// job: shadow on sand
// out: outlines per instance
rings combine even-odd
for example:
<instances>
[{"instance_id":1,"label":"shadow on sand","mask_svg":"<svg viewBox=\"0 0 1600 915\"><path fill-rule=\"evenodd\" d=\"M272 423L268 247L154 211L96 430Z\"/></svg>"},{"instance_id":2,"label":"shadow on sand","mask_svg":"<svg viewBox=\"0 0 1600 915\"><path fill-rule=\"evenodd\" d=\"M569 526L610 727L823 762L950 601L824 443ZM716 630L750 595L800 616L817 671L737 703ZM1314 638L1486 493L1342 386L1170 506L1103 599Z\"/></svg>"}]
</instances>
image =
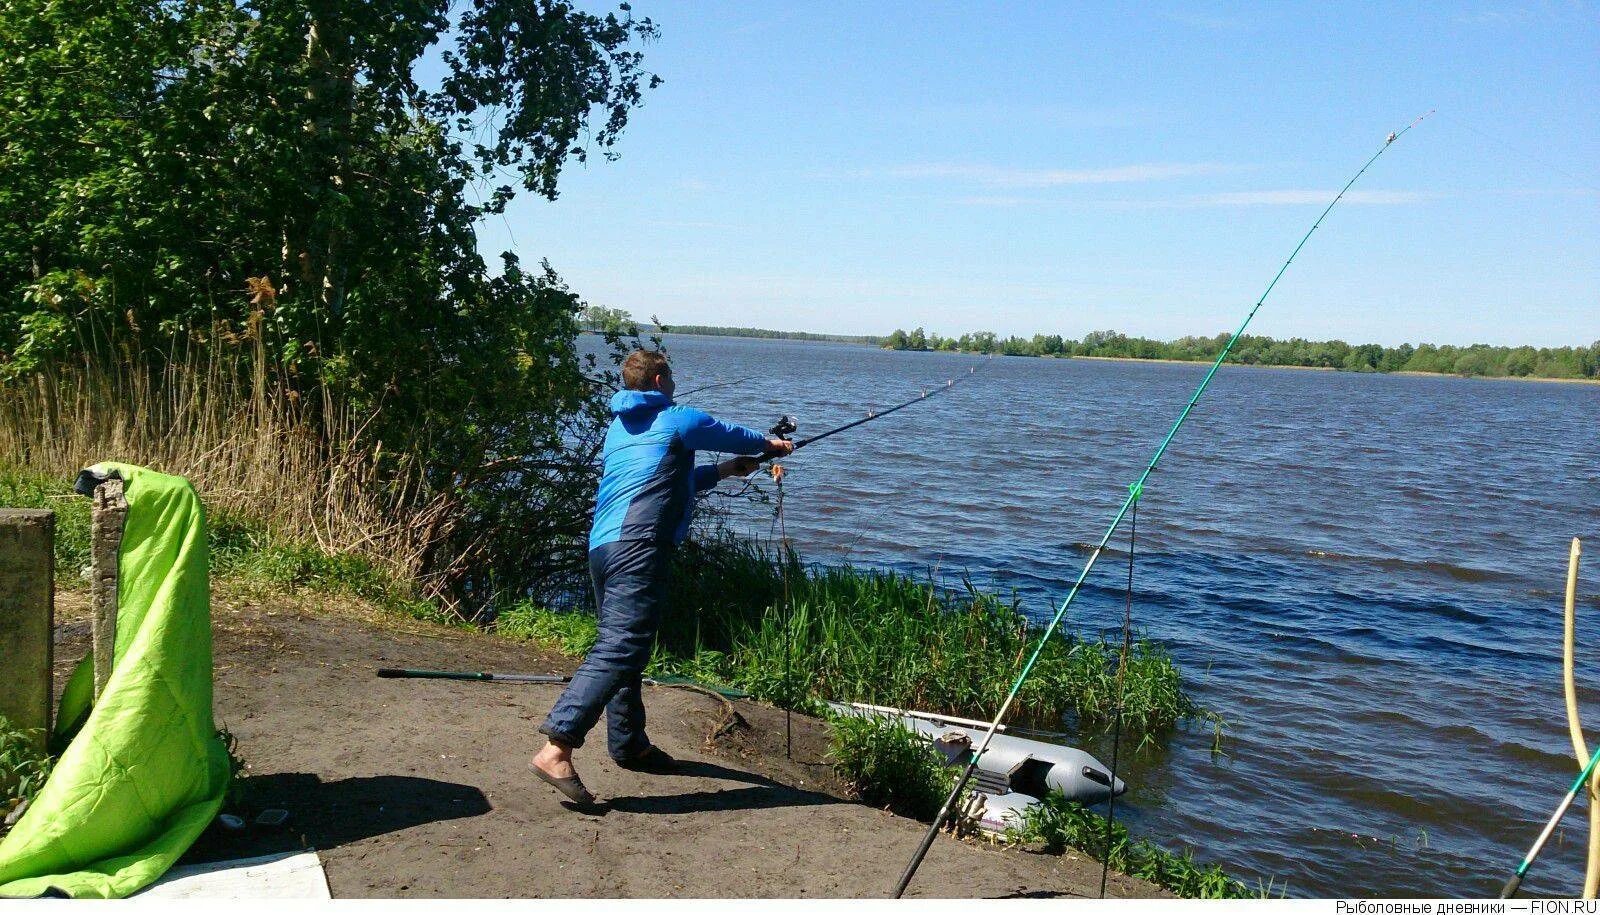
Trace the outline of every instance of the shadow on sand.
<instances>
[{"instance_id":1,"label":"shadow on sand","mask_svg":"<svg viewBox=\"0 0 1600 915\"><path fill-rule=\"evenodd\" d=\"M720 790L696 791L665 795L613 797L604 805L606 809L629 813L677 815L712 811L749 810L827 805L845 803L831 796L788 786L760 775L707 762L695 760L682 762L674 772L655 777L663 779L690 777L745 783L748 787Z\"/></svg>"},{"instance_id":2,"label":"shadow on sand","mask_svg":"<svg viewBox=\"0 0 1600 915\"><path fill-rule=\"evenodd\" d=\"M290 819L280 828L251 827L235 833L212 826L181 860L186 863L249 857L302 848L323 850L433 822L479 816L491 810L487 797L476 787L417 777L389 775L347 778L326 782L313 773L283 773L252 776L241 781L241 809L247 817L267 808L288 809Z\"/></svg>"}]
</instances>

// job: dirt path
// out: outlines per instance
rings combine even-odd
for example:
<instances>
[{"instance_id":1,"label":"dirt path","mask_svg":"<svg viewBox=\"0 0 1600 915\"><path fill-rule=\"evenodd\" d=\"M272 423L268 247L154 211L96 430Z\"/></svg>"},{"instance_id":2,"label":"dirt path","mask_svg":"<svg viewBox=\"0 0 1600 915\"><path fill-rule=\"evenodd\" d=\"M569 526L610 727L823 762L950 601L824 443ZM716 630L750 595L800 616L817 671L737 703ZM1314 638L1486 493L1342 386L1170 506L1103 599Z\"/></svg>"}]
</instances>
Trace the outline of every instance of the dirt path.
<instances>
[{"instance_id":1,"label":"dirt path","mask_svg":"<svg viewBox=\"0 0 1600 915\"><path fill-rule=\"evenodd\" d=\"M557 694L557 687L378 679L371 672L380 665L564 673L573 663L488 636L379 619L345 609L315 614L282 606L282 598L230 595L216 605L217 723L234 734L248 769L243 803L250 808L285 807L293 818L283 832L205 837L191 859L227 858L305 846L321 852L334 896L425 897L850 897L887 895L924 830L916 822L844 800L824 763L825 725L797 715L793 762L784 756L782 712L749 701L734 703L746 724L713 743L705 738L725 714L721 702L679 689L649 688L650 734L664 749L691 764L681 776L640 776L609 764L600 732L577 756L585 781L611 803L603 816L574 813L526 772L526 760L543 741L535 729ZM941 837L912 886L914 896L1098 895L1099 865L1080 856L1053 857ZM60 657L80 657L87 627L71 621L62 627ZM1166 895L1149 884L1114 874L1109 893L1119 896Z\"/></svg>"}]
</instances>

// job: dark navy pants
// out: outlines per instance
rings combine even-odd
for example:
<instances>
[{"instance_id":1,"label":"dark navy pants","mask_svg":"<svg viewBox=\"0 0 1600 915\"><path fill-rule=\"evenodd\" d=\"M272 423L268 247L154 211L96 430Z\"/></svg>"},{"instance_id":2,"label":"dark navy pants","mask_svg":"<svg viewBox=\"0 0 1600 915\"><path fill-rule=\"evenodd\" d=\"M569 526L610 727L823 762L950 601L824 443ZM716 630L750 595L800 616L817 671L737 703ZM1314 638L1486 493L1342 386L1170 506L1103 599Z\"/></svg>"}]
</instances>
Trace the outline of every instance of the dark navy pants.
<instances>
[{"instance_id":1,"label":"dark navy pants","mask_svg":"<svg viewBox=\"0 0 1600 915\"><path fill-rule=\"evenodd\" d=\"M603 544L589 552L591 574L598 610L598 640L583 661L539 730L567 747L579 748L603 711L607 714L609 754L619 760L638 754L651 746L645 734L646 713L642 702L642 674L650 658L664 608L671 548L652 541L621 541Z\"/></svg>"}]
</instances>

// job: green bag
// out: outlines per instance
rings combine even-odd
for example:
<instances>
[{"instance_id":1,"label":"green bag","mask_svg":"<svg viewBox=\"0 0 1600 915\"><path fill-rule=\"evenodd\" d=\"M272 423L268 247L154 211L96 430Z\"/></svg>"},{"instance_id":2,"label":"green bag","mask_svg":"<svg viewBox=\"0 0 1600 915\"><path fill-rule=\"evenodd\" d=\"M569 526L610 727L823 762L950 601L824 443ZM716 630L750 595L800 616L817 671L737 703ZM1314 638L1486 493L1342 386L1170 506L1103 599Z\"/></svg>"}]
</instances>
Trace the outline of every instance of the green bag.
<instances>
[{"instance_id":1,"label":"green bag","mask_svg":"<svg viewBox=\"0 0 1600 915\"><path fill-rule=\"evenodd\" d=\"M113 671L100 698L90 709L85 667L80 668L62 699L58 721L83 723L24 816L0 845L0 896L36 896L54 890L75 897L123 898L155 882L193 843L220 811L231 776L229 756L212 723L212 649L205 514L188 480L129 465L107 463L90 469L97 474L116 473L124 480L128 508L119 556L118 614Z\"/></svg>"}]
</instances>

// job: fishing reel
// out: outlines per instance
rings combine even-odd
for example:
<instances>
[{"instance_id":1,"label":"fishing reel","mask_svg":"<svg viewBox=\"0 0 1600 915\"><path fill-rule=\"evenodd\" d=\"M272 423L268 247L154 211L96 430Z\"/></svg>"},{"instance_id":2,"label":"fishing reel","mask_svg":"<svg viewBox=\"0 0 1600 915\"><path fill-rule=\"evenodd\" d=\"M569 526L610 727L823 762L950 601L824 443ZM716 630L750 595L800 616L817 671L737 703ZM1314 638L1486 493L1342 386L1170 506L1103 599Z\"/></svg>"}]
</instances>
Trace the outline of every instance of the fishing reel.
<instances>
[{"instance_id":1,"label":"fishing reel","mask_svg":"<svg viewBox=\"0 0 1600 915\"><path fill-rule=\"evenodd\" d=\"M790 436L797 431L797 422L792 416L785 414L771 427L768 434L779 439L789 440ZM784 475L786 471L782 465L773 460L770 466L769 471L775 483L781 484Z\"/></svg>"}]
</instances>

